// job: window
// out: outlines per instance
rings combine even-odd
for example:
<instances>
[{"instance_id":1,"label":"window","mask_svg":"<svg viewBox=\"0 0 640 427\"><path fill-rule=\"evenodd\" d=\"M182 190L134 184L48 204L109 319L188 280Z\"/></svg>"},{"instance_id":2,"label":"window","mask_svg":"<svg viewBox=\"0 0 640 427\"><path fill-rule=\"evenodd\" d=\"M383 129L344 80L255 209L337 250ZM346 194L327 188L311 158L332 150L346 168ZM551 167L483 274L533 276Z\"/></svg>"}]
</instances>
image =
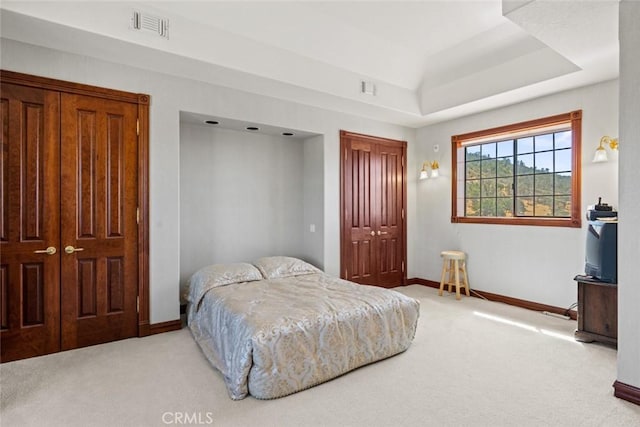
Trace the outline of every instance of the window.
<instances>
[{"instance_id":1,"label":"window","mask_svg":"<svg viewBox=\"0 0 640 427\"><path fill-rule=\"evenodd\" d=\"M452 197L452 222L533 225L575 227L581 227L580 202L580 172L581 110L564 114L460 135L452 136L452 166L453 176Z\"/></svg>"}]
</instances>

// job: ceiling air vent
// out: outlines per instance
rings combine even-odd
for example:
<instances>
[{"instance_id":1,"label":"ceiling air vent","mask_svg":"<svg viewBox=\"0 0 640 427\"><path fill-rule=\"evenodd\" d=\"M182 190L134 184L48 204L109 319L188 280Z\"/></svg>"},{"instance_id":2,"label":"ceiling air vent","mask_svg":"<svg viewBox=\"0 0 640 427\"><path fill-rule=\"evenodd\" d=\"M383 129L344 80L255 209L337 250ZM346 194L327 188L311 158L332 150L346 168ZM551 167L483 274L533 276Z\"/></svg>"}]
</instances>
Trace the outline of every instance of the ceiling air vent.
<instances>
[{"instance_id":1,"label":"ceiling air vent","mask_svg":"<svg viewBox=\"0 0 640 427\"><path fill-rule=\"evenodd\" d=\"M362 80L361 83L361 93L374 96L376 95L376 87L374 83L370 81L366 81Z\"/></svg>"},{"instance_id":2,"label":"ceiling air vent","mask_svg":"<svg viewBox=\"0 0 640 427\"><path fill-rule=\"evenodd\" d=\"M134 11L132 19L132 28L136 30L147 32L151 32L167 39L169 38L168 30L169 28L169 20L143 12L138 11Z\"/></svg>"}]
</instances>

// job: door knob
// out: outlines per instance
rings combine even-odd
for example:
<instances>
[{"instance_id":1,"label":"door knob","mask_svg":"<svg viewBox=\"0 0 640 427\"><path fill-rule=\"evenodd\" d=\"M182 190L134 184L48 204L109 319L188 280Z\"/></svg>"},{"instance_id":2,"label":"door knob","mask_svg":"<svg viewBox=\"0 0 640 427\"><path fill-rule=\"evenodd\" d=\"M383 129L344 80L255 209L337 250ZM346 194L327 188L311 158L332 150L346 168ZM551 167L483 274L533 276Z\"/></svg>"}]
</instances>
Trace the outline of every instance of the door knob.
<instances>
[{"instance_id":1,"label":"door knob","mask_svg":"<svg viewBox=\"0 0 640 427\"><path fill-rule=\"evenodd\" d=\"M51 246L43 250L35 250L34 253L45 253L49 255L54 255L57 251L55 247Z\"/></svg>"},{"instance_id":2,"label":"door knob","mask_svg":"<svg viewBox=\"0 0 640 427\"><path fill-rule=\"evenodd\" d=\"M375 236L375 232L373 231L371 231L370 234L371 236Z\"/></svg>"},{"instance_id":3,"label":"door knob","mask_svg":"<svg viewBox=\"0 0 640 427\"><path fill-rule=\"evenodd\" d=\"M384 235L389 233L387 232L381 232L379 229L377 233L379 235Z\"/></svg>"},{"instance_id":4,"label":"door knob","mask_svg":"<svg viewBox=\"0 0 640 427\"><path fill-rule=\"evenodd\" d=\"M65 249L64 249L67 254L71 254L75 252L82 251L85 249L83 248L76 248L70 245L68 246L66 246Z\"/></svg>"}]
</instances>

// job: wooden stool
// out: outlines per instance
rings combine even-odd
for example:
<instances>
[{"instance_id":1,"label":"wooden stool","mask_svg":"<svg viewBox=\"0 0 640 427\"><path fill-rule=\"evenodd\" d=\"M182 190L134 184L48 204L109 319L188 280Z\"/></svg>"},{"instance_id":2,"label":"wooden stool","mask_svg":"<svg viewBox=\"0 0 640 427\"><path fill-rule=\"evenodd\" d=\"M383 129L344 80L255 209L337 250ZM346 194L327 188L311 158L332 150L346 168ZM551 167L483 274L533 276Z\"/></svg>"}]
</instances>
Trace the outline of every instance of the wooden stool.
<instances>
[{"instance_id":1,"label":"wooden stool","mask_svg":"<svg viewBox=\"0 0 640 427\"><path fill-rule=\"evenodd\" d=\"M438 294L442 297L445 284L448 285L448 291L451 292L452 285L455 285L456 289L456 299L460 300L460 287L465 288L467 297L470 293L466 268L466 254L461 251L444 251L440 253L443 259L443 263L440 286ZM463 283L460 282L460 272L462 272ZM445 277L448 272L448 279L445 283Z\"/></svg>"}]
</instances>

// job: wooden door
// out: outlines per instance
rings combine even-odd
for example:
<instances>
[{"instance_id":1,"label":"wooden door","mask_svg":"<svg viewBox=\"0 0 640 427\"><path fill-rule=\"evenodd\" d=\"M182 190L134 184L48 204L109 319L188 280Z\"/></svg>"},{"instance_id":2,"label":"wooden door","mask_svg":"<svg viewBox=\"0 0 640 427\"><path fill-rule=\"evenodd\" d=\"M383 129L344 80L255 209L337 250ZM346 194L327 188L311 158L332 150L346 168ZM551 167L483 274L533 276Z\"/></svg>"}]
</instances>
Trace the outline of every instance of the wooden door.
<instances>
[{"instance_id":1,"label":"wooden door","mask_svg":"<svg viewBox=\"0 0 640 427\"><path fill-rule=\"evenodd\" d=\"M137 105L129 103L71 94L62 94L61 103L62 117L61 137L62 143L61 194L61 262L62 350L137 336L137 331L137 214L137 136L136 131Z\"/></svg>"},{"instance_id":2,"label":"wooden door","mask_svg":"<svg viewBox=\"0 0 640 427\"><path fill-rule=\"evenodd\" d=\"M405 184L404 163L404 154L406 147L382 143L377 145L378 170L375 176L378 181L376 187L379 192L376 199L377 251L379 255L379 262L377 268L378 276L378 284L385 287L392 287L404 284L405 245L404 226L404 188Z\"/></svg>"},{"instance_id":3,"label":"wooden door","mask_svg":"<svg viewBox=\"0 0 640 427\"><path fill-rule=\"evenodd\" d=\"M377 284L376 266L378 253L375 247L377 226L375 219L377 210L376 203L377 190L376 186L377 180L372 180L376 170L375 157L376 145L369 141L355 140L349 137L344 142L344 152L343 195L346 202L343 211L343 228L344 232L342 245L345 256L342 263L343 278L363 284Z\"/></svg>"},{"instance_id":4,"label":"wooden door","mask_svg":"<svg viewBox=\"0 0 640 427\"><path fill-rule=\"evenodd\" d=\"M5 362L149 333L148 310L148 96L99 88L0 70L2 80L0 122L2 131L0 169L0 317L1 325L0 361ZM138 136L138 118L141 125Z\"/></svg>"},{"instance_id":5,"label":"wooden door","mask_svg":"<svg viewBox=\"0 0 640 427\"><path fill-rule=\"evenodd\" d=\"M389 287L399 286L405 283L406 233L404 214L406 199L406 181L404 163L407 143L341 131L342 158L341 177L342 186L341 193L341 277L360 283Z\"/></svg>"},{"instance_id":6,"label":"wooden door","mask_svg":"<svg viewBox=\"0 0 640 427\"><path fill-rule=\"evenodd\" d=\"M55 352L60 349L60 305L59 188L60 184L59 173L60 164L59 149L59 92L2 83L1 88L1 106L2 147L0 195L1 210L0 223L0 273L1 349L0 360L3 362Z\"/></svg>"}]
</instances>

